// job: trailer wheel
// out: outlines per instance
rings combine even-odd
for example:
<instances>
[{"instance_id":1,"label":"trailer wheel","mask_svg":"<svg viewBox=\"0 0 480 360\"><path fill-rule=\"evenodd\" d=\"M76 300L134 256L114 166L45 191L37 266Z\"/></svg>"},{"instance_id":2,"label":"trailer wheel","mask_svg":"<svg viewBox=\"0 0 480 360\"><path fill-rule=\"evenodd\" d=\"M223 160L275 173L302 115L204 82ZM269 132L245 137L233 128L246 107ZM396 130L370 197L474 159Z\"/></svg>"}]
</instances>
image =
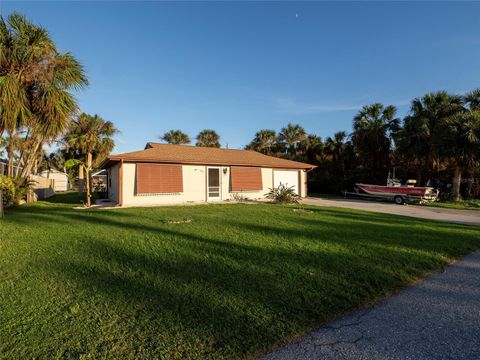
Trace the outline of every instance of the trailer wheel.
<instances>
[{"instance_id":1,"label":"trailer wheel","mask_svg":"<svg viewBox=\"0 0 480 360\"><path fill-rule=\"evenodd\" d=\"M405 199L401 196L398 195L394 197L394 200L395 204L399 205L403 205L405 203Z\"/></svg>"}]
</instances>

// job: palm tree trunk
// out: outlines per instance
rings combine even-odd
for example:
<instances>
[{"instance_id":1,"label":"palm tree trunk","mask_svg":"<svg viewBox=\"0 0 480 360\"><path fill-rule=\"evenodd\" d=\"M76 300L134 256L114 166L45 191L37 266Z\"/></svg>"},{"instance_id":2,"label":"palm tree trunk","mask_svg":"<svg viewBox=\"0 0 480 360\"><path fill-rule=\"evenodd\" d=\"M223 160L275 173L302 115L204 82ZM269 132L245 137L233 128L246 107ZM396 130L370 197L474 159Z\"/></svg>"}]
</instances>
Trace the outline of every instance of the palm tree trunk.
<instances>
[{"instance_id":1,"label":"palm tree trunk","mask_svg":"<svg viewBox=\"0 0 480 360\"><path fill-rule=\"evenodd\" d=\"M18 165L16 170L15 175L17 178L20 174L20 168L23 164L24 162L25 148L22 144L20 147L20 153L19 160L17 165ZM30 132L30 127L27 131L23 141L24 144L29 138Z\"/></svg>"},{"instance_id":2,"label":"palm tree trunk","mask_svg":"<svg viewBox=\"0 0 480 360\"><path fill-rule=\"evenodd\" d=\"M22 154L17 164L15 172L15 177L19 177L20 175L20 169L23 167L24 163L24 154Z\"/></svg>"},{"instance_id":3,"label":"palm tree trunk","mask_svg":"<svg viewBox=\"0 0 480 360\"><path fill-rule=\"evenodd\" d=\"M22 178L26 178L29 176L35 161L37 152L41 144L41 141L36 141L29 154L26 165L23 169L21 176Z\"/></svg>"},{"instance_id":4,"label":"palm tree trunk","mask_svg":"<svg viewBox=\"0 0 480 360\"><path fill-rule=\"evenodd\" d=\"M79 173L78 177L79 181L78 180L79 189L79 193L82 194L83 194L85 186L84 173L84 164L80 164L79 167Z\"/></svg>"},{"instance_id":5,"label":"palm tree trunk","mask_svg":"<svg viewBox=\"0 0 480 360\"><path fill-rule=\"evenodd\" d=\"M453 195L454 201L459 201L460 199L460 189L462 174L462 168L458 165L456 165L455 169L453 185Z\"/></svg>"},{"instance_id":6,"label":"palm tree trunk","mask_svg":"<svg viewBox=\"0 0 480 360\"><path fill-rule=\"evenodd\" d=\"M87 166L85 170L86 180L86 206L89 207L91 206L91 197L90 178L90 172L92 164L92 153L90 152L88 152L87 157Z\"/></svg>"},{"instance_id":7,"label":"palm tree trunk","mask_svg":"<svg viewBox=\"0 0 480 360\"><path fill-rule=\"evenodd\" d=\"M7 172L7 176L13 177L13 152L8 151L7 157L8 156Z\"/></svg>"}]
</instances>

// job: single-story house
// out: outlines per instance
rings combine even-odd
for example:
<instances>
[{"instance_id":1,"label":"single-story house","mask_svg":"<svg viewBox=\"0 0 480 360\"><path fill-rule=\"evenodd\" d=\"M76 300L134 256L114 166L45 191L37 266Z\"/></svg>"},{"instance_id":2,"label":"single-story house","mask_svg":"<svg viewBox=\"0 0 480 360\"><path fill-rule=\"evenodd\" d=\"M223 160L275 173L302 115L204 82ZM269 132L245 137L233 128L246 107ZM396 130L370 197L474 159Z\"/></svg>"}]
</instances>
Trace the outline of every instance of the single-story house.
<instances>
[{"instance_id":1,"label":"single-story house","mask_svg":"<svg viewBox=\"0 0 480 360\"><path fill-rule=\"evenodd\" d=\"M70 188L68 176L65 172L54 169L49 169L51 170L46 170L42 171L39 175L42 177L52 180L54 180L54 183L53 188L55 192L60 191L68 191Z\"/></svg>"},{"instance_id":2,"label":"single-story house","mask_svg":"<svg viewBox=\"0 0 480 360\"><path fill-rule=\"evenodd\" d=\"M120 206L162 205L166 204L223 201L233 199L237 194L246 199L263 199L269 189L283 184L293 188L299 196L305 197L307 193L307 172L316 167L309 164L268 156L254 151L149 143L144 150L109 156L101 166L108 171L108 198Z\"/></svg>"}]
</instances>

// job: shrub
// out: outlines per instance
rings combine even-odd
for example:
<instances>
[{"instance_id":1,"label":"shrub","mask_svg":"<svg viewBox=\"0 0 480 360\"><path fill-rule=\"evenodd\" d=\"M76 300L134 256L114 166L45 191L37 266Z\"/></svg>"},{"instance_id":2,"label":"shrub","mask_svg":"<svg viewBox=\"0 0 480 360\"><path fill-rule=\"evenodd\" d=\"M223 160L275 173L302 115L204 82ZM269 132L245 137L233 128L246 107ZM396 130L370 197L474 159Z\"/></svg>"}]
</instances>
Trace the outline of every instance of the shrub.
<instances>
[{"instance_id":1,"label":"shrub","mask_svg":"<svg viewBox=\"0 0 480 360\"><path fill-rule=\"evenodd\" d=\"M35 181L28 178L26 179L19 177L15 177L17 178L12 178L15 188L14 204L19 204L22 200L26 200L28 191L32 189L35 183Z\"/></svg>"},{"instance_id":2,"label":"shrub","mask_svg":"<svg viewBox=\"0 0 480 360\"><path fill-rule=\"evenodd\" d=\"M276 188L271 188L267 194L265 194L265 197L278 203L282 203L295 204L299 202L299 196L295 192L293 187L288 187L282 184L281 184Z\"/></svg>"},{"instance_id":3,"label":"shrub","mask_svg":"<svg viewBox=\"0 0 480 360\"><path fill-rule=\"evenodd\" d=\"M239 202L246 202L248 200L243 194L239 193L234 193L230 195L232 196L231 197L234 201Z\"/></svg>"},{"instance_id":4,"label":"shrub","mask_svg":"<svg viewBox=\"0 0 480 360\"><path fill-rule=\"evenodd\" d=\"M0 191L2 191L3 206L7 207L11 205L12 205L15 199L15 184L12 178L2 175L0 175Z\"/></svg>"}]
</instances>

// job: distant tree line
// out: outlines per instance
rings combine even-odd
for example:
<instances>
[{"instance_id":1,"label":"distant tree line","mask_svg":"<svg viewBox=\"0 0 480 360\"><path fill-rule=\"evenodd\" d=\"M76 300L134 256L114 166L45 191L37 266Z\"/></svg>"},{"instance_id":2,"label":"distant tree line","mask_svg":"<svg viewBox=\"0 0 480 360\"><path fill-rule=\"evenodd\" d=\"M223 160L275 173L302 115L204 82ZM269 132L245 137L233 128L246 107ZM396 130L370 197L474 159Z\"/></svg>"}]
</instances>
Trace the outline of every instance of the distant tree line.
<instances>
[{"instance_id":1,"label":"distant tree line","mask_svg":"<svg viewBox=\"0 0 480 360\"><path fill-rule=\"evenodd\" d=\"M309 177L309 191L314 192L337 192L352 187L355 182L363 181L378 184L385 184L389 171L396 170L396 176L404 180L411 178L416 179L418 185L434 185L442 188L443 193L456 200L463 198L480 197L480 88L461 96L441 91L427 94L412 101L409 113L405 118L401 119L396 116L397 110L394 106L377 103L365 106L354 116L352 134L342 131L324 139L314 134L308 134L303 127L297 124L289 124L278 132L272 129L263 129L257 132L252 140L245 148L269 155L313 164L318 166ZM220 147L219 136L214 130L203 130L197 137L197 146ZM189 137L179 130L172 130L161 136L166 143L183 144L191 143Z\"/></svg>"}]
</instances>

